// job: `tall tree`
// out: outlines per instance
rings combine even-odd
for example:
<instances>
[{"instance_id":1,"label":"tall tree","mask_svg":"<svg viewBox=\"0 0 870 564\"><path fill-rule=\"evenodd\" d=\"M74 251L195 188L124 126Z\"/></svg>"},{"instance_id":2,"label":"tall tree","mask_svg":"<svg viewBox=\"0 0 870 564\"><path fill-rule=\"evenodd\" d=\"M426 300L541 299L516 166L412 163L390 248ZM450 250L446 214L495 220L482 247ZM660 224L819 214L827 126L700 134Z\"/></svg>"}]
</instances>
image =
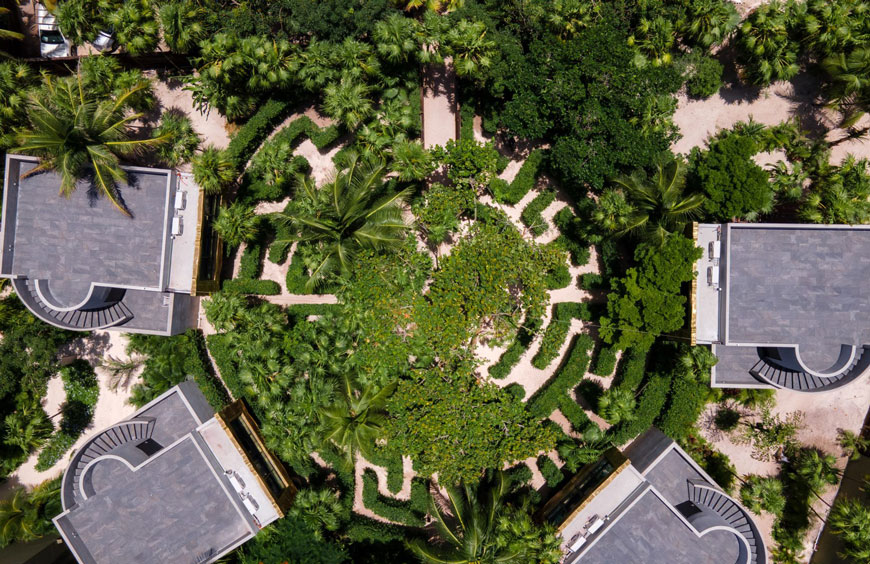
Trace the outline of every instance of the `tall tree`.
<instances>
[{"instance_id":1,"label":"tall tree","mask_svg":"<svg viewBox=\"0 0 870 564\"><path fill-rule=\"evenodd\" d=\"M870 507L855 499L845 499L835 503L828 520L828 524L832 527L833 533L840 538L843 544L843 550L840 556L850 560L856 564L870 561Z\"/></svg>"},{"instance_id":2,"label":"tall tree","mask_svg":"<svg viewBox=\"0 0 870 564\"><path fill-rule=\"evenodd\" d=\"M377 439L382 435L386 417L385 408L387 400L398 387L395 382L379 389L368 385L360 390L354 388L352 380L346 374L341 377L342 382L340 400L329 407L322 409L320 415L324 440L330 441L352 461L354 454L358 453L366 457L371 453Z\"/></svg>"}]
</instances>

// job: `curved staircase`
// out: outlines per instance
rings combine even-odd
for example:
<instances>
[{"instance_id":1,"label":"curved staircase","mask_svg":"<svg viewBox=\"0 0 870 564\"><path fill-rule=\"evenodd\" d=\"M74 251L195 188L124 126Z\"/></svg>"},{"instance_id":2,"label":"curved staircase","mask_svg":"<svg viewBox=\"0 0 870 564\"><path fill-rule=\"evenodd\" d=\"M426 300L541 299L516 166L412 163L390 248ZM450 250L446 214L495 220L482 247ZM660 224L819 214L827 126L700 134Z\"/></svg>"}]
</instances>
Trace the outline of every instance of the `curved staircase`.
<instances>
[{"instance_id":1,"label":"curved staircase","mask_svg":"<svg viewBox=\"0 0 870 564\"><path fill-rule=\"evenodd\" d=\"M860 348L852 362L841 371L832 376L820 377L804 371L797 371L785 368L768 358L759 350L759 361L748 371L756 378L777 388L805 392L819 392L838 388L862 376L870 367L870 356L867 345Z\"/></svg>"},{"instance_id":2,"label":"curved staircase","mask_svg":"<svg viewBox=\"0 0 870 564\"><path fill-rule=\"evenodd\" d=\"M74 330L91 330L111 327L125 322L132 318L133 314L121 301L124 290L118 289L116 299L113 304L100 309L88 310L59 311L48 306L37 294L35 282L31 279L12 279L12 284L15 291L33 313L42 320L59 328Z\"/></svg>"},{"instance_id":3,"label":"curved staircase","mask_svg":"<svg viewBox=\"0 0 870 564\"><path fill-rule=\"evenodd\" d=\"M153 432L155 422L154 418L141 418L124 421L107 428L84 444L74 456L69 467L64 474L62 489L62 502L65 509L77 504L84 499L80 484L81 477L89 463L103 456L110 454L119 447L131 442L138 444L150 438Z\"/></svg>"},{"instance_id":4,"label":"curved staircase","mask_svg":"<svg viewBox=\"0 0 870 564\"><path fill-rule=\"evenodd\" d=\"M758 564L766 564L766 551L759 531L753 521L744 508L731 498L708 483L689 480L688 484L689 492L689 498L696 506L706 508L717 514L728 528L732 529L747 542L749 553L739 559L737 563Z\"/></svg>"}]
</instances>

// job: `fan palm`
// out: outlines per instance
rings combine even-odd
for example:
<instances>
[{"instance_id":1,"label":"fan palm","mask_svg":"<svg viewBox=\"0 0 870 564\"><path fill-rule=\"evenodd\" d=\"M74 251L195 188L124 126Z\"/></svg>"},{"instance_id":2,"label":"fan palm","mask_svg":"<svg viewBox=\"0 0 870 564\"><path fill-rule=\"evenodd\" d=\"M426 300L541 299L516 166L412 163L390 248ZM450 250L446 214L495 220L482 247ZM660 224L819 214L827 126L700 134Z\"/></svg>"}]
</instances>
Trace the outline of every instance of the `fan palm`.
<instances>
[{"instance_id":1,"label":"fan palm","mask_svg":"<svg viewBox=\"0 0 870 564\"><path fill-rule=\"evenodd\" d=\"M307 287L313 289L324 282L327 276L335 273L346 274L350 272L356 253L362 249L383 250L397 247L402 243L404 233L410 226L402 219L402 207L410 193L410 189L394 192L386 191L383 182L386 167L382 161L360 158L356 153L350 153L343 168L329 183L318 189L309 177L299 177L297 191L298 197L294 209L283 211L276 220L290 229L294 237L280 242L287 245L295 241L318 246L320 253L312 267Z\"/></svg>"},{"instance_id":2,"label":"fan palm","mask_svg":"<svg viewBox=\"0 0 870 564\"><path fill-rule=\"evenodd\" d=\"M785 509L786 501L783 491L783 485L781 481L774 477L750 476L741 489L741 499L744 506L754 513L760 515L762 511L766 511L776 516L780 516Z\"/></svg>"},{"instance_id":3,"label":"fan palm","mask_svg":"<svg viewBox=\"0 0 870 564\"><path fill-rule=\"evenodd\" d=\"M51 423L41 407L37 406L32 408L25 408L7 415L5 419L6 435L4 440L6 444L18 446L24 453L29 453L38 448L44 443L46 438L51 434L53 427Z\"/></svg>"},{"instance_id":4,"label":"fan palm","mask_svg":"<svg viewBox=\"0 0 870 564\"><path fill-rule=\"evenodd\" d=\"M733 4L729 2L722 2L718 0L694 0L687 6L687 17L682 30L684 34L705 47L709 47L720 44L736 27L740 21L740 17Z\"/></svg>"},{"instance_id":5,"label":"fan palm","mask_svg":"<svg viewBox=\"0 0 870 564\"><path fill-rule=\"evenodd\" d=\"M527 513L506 507L504 501L509 489L509 483L501 472L496 472L492 480L484 481L476 489L464 483L445 487L447 494L446 509L432 497L429 501L429 513L435 518L435 526L442 543L438 545L417 539L408 542L409 549L425 563L434 564L527 564L531 562L553 564L559 561L562 555L559 549L559 542L549 529L534 527Z\"/></svg>"},{"instance_id":6,"label":"fan palm","mask_svg":"<svg viewBox=\"0 0 870 564\"><path fill-rule=\"evenodd\" d=\"M205 36L205 30L201 21L205 15L204 10L190 1L177 1L162 5L159 10L159 16L165 41L172 51L180 53L186 53L196 46L199 40Z\"/></svg>"},{"instance_id":7,"label":"fan palm","mask_svg":"<svg viewBox=\"0 0 870 564\"><path fill-rule=\"evenodd\" d=\"M830 107L843 113L842 127L851 127L862 117L870 101L870 49L864 48L858 48L846 53L838 53L822 60L821 65L829 77L830 81L826 91Z\"/></svg>"},{"instance_id":8,"label":"fan palm","mask_svg":"<svg viewBox=\"0 0 870 564\"><path fill-rule=\"evenodd\" d=\"M381 436L386 417L385 410L386 402L398 386L396 381L379 389L369 386L361 390L355 390L350 378L345 375L342 379L342 393L338 402L332 406L321 410L320 417L324 432L323 436L325 440L330 441L342 451L351 461L353 454L358 452L364 456L368 456L377 439Z\"/></svg>"},{"instance_id":9,"label":"fan palm","mask_svg":"<svg viewBox=\"0 0 870 564\"><path fill-rule=\"evenodd\" d=\"M45 79L45 93L31 97L28 109L29 127L20 129L16 135L19 146L12 151L39 156L40 162L28 175L43 171L54 171L61 176L60 194L70 198L80 179L90 178L96 188L127 216L131 215L121 201L117 186L127 181L127 173L120 165L120 157L132 157L147 148L166 141L166 136L135 140L130 138L130 124L144 115L127 111L129 100L147 86L143 84L126 90L113 99L95 101L82 86L82 77L78 76L55 80Z\"/></svg>"},{"instance_id":10,"label":"fan palm","mask_svg":"<svg viewBox=\"0 0 870 564\"><path fill-rule=\"evenodd\" d=\"M236 247L245 242L251 241L257 236L259 228L259 219L253 208L247 207L237 202L226 208L222 208L214 222L213 227L229 248Z\"/></svg>"},{"instance_id":11,"label":"fan palm","mask_svg":"<svg viewBox=\"0 0 870 564\"><path fill-rule=\"evenodd\" d=\"M232 162L228 158L226 152L209 145L203 149L201 153L192 158L192 169L196 183L208 194L219 194L236 179L237 174Z\"/></svg>"},{"instance_id":12,"label":"fan palm","mask_svg":"<svg viewBox=\"0 0 870 564\"><path fill-rule=\"evenodd\" d=\"M633 419L636 403L635 396L631 390L619 387L611 387L603 392L598 401L598 412L601 417L612 424Z\"/></svg>"},{"instance_id":13,"label":"fan palm","mask_svg":"<svg viewBox=\"0 0 870 564\"><path fill-rule=\"evenodd\" d=\"M704 204L704 196L698 193L686 195L684 191L685 185L685 166L681 160L675 159L664 165L659 165L651 180L640 173L616 177L613 181L618 190L622 191L633 208L633 211L622 227L616 229L613 234L620 236L631 232L640 234L645 239L663 242L667 235L682 229Z\"/></svg>"},{"instance_id":14,"label":"fan palm","mask_svg":"<svg viewBox=\"0 0 870 564\"><path fill-rule=\"evenodd\" d=\"M360 82L342 81L327 86L324 92L323 110L328 116L341 122L350 130L354 130L363 122L372 115L374 111L372 101L367 97L371 88Z\"/></svg>"},{"instance_id":15,"label":"fan palm","mask_svg":"<svg viewBox=\"0 0 870 564\"><path fill-rule=\"evenodd\" d=\"M843 546L843 551L840 556L854 562L870 562L870 507L855 499L844 499L835 503L827 522L832 528L833 532L841 539Z\"/></svg>"},{"instance_id":16,"label":"fan palm","mask_svg":"<svg viewBox=\"0 0 870 564\"><path fill-rule=\"evenodd\" d=\"M870 439L866 438L860 433L856 433L849 430L839 430L838 443L851 460L858 460L864 452L870 451Z\"/></svg>"}]
</instances>

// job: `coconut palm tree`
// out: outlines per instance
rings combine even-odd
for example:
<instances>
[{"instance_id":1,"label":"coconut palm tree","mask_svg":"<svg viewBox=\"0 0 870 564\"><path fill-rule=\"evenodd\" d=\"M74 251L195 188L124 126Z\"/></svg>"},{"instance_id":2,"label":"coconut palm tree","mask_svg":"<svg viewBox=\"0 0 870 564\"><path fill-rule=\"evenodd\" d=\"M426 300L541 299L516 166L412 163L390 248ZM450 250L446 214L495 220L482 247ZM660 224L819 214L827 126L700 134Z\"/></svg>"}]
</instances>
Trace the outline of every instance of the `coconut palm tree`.
<instances>
[{"instance_id":1,"label":"coconut palm tree","mask_svg":"<svg viewBox=\"0 0 870 564\"><path fill-rule=\"evenodd\" d=\"M131 139L130 123L142 117L142 113L129 113L128 102L147 86L142 84L122 92L112 99L96 100L83 88L81 75L59 79L45 78L44 91L31 97L27 114L29 124L20 129L16 136L18 146L12 151L39 156L40 162L28 175L44 171L54 171L61 176L60 193L68 198L74 192L78 181L86 178L124 214L131 215L121 201L117 186L127 181L127 175L120 165L121 157L131 157L168 140L165 136L142 139Z\"/></svg>"},{"instance_id":2,"label":"coconut palm tree","mask_svg":"<svg viewBox=\"0 0 870 564\"><path fill-rule=\"evenodd\" d=\"M298 180L296 205L290 210L284 210L276 219L293 233L291 238L278 242L288 245L295 241L316 247L319 252L310 269L310 277L307 283L308 288L313 289L323 283L330 274L349 274L356 253L362 249L385 250L399 246L404 239L403 235L409 226L402 217L402 207L410 194L410 188L395 193L387 191L383 181L386 167L382 161L362 158L355 153L349 153L342 169L323 187L317 188L311 178L299 176Z\"/></svg>"},{"instance_id":3,"label":"coconut palm tree","mask_svg":"<svg viewBox=\"0 0 870 564\"><path fill-rule=\"evenodd\" d=\"M18 488L10 498L0 501L0 548L14 541L29 541L37 539L54 529L50 518L61 511L60 502L60 477L40 484L29 493L23 488Z\"/></svg>"},{"instance_id":4,"label":"coconut palm tree","mask_svg":"<svg viewBox=\"0 0 870 564\"><path fill-rule=\"evenodd\" d=\"M854 562L870 562L870 508L856 499L847 498L835 503L827 521L835 535L839 537L843 545L843 551L839 555Z\"/></svg>"},{"instance_id":5,"label":"coconut palm tree","mask_svg":"<svg viewBox=\"0 0 870 564\"><path fill-rule=\"evenodd\" d=\"M228 246L232 248L239 246L241 243L251 241L257 236L259 229L259 219L253 209L236 202L230 206L221 209L213 224L213 228Z\"/></svg>"},{"instance_id":6,"label":"coconut palm tree","mask_svg":"<svg viewBox=\"0 0 870 564\"><path fill-rule=\"evenodd\" d=\"M685 185L685 166L682 160L676 159L659 166L651 179L647 179L643 173L637 172L631 175L618 176L613 181L616 190L621 190L633 208L633 212L613 233L618 236L633 233L639 234L644 239L663 242L667 235L682 229L704 204L704 196L699 193L686 195L684 191Z\"/></svg>"},{"instance_id":7,"label":"coconut palm tree","mask_svg":"<svg viewBox=\"0 0 870 564\"><path fill-rule=\"evenodd\" d=\"M743 505L753 512L759 515L765 510L775 516L781 516L786 504L786 500L783 491L783 483L775 477L765 477L753 475L748 477L740 492Z\"/></svg>"},{"instance_id":8,"label":"coconut palm tree","mask_svg":"<svg viewBox=\"0 0 870 564\"><path fill-rule=\"evenodd\" d=\"M600 416L611 424L615 424L633 419L636 406L636 400L634 394L631 390L619 387L611 387L603 392L598 401L598 412Z\"/></svg>"},{"instance_id":9,"label":"coconut palm tree","mask_svg":"<svg viewBox=\"0 0 870 564\"><path fill-rule=\"evenodd\" d=\"M483 481L476 487L463 483L446 486L447 498L444 506L433 497L429 501L429 513L434 517L440 543L436 544L419 539L408 541L408 548L426 564L527 564L531 563L556 564L561 558L560 542L554 535L551 528L534 526L527 512L507 506L505 499L509 491L509 482L501 472L496 472L492 479Z\"/></svg>"},{"instance_id":10,"label":"coconut palm tree","mask_svg":"<svg viewBox=\"0 0 870 564\"><path fill-rule=\"evenodd\" d=\"M361 390L355 389L351 379L345 373L342 377L341 396L337 403L320 411L320 419L322 426L324 440L331 442L351 460L356 452L366 457L371 453L376 441L381 435L386 419L385 408L387 399L392 395L397 386L396 381L379 389L369 386Z\"/></svg>"}]
</instances>

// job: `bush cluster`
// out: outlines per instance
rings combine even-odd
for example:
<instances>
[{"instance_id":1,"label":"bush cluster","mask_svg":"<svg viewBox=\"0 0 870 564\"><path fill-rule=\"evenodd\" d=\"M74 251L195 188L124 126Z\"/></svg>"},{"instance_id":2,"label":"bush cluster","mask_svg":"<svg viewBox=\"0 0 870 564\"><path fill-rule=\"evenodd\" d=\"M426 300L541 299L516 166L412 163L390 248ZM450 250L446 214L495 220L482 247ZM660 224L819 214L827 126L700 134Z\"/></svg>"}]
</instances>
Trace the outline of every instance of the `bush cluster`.
<instances>
[{"instance_id":1,"label":"bush cluster","mask_svg":"<svg viewBox=\"0 0 870 564\"><path fill-rule=\"evenodd\" d=\"M236 279L225 280L222 285L222 289L229 292L235 292L244 294L261 295L275 295L280 294L281 289L277 282L270 280L258 280Z\"/></svg>"},{"instance_id":2,"label":"bush cluster","mask_svg":"<svg viewBox=\"0 0 870 564\"><path fill-rule=\"evenodd\" d=\"M542 323L542 318L530 319L527 318L524 323L517 332L517 335L496 363L490 367L488 372L490 377L498 379L505 378L519 361L523 354L527 351Z\"/></svg>"},{"instance_id":3,"label":"bush cluster","mask_svg":"<svg viewBox=\"0 0 870 564\"><path fill-rule=\"evenodd\" d=\"M545 479L548 487L554 488L560 484L564 479L564 475L559 467L546 455L542 455L538 457L537 462L538 468Z\"/></svg>"},{"instance_id":4,"label":"bush cluster","mask_svg":"<svg viewBox=\"0 0 870 564\"><path fill-rule=\"evenodd\" d=\"M64 456L92 421L94 408L97 402L99 391L98 381L93 369L86 361L77 360L71 364L63 367L60 370L66 396L66 400L62 409L63 414L58 430L54 433L40 452L37 460L36 469L42 471L48 470Z\"/></svg>"},{"instance_id":5,"label":"bush cluster","mask_svg":"<svg viewBox=\"0 0 870 564\"><path fill-rule=\"evenodd\" d=\"M641 347L632 347L625 350L614 380L612 385L633 391L639 388L644 378L647 360L648 350Z\"/></svg>"},{"instance_id":6,"label":"bush cluster","mask_svg":"<svg viewBox=\"0 0 870 564\"><path fill-rule=\"evenodd\" d=\"M575 318L586 320L591 318L588 305L584 303L565 303L554 304L552 318L545 331L539 351L532 359L532 365L539 369L544 369L558 356L559 350L564 342L570 329L571 320Z\"/></svg>"},{"instance_id":7,"label":"bush cluster","mask_svg":"<svg viewBox=\"0 0 870 564\"><path fill-rule=\"evenodd\" d=\"M545 281L548 290L554 290L564 288L570 284L571 280L571 275L567 265L560 265L546 274Z\"/></svg>"},{"instance_id":8,"label":"bush cluster","mask_svg":"<svg viewBox=\"0 0 870 564\"><path fill-rule=\"evenodd\" d=\"M651 426L662 412L666 402L670 386L670 379L666 376L658 374L652 376L645 388L637 404L637 408L634 413L634 419L620 423L609 430L611 442L615 445L622 445L637 436Z\"/></svg>"},{"instance_id":9,"label":"bush cluster","mask_svg":"<svg viewBox=\"0 0 870 564\"><path fill-rule=\"evenodd\" d=\"M513 181L509 184L503 181L500 183L490 184L490 188L493 193L494 198L497 202L509 205L516 205L535 185L545 154L542 150L533 150L521 167Z\"/></svg>"},{"instance_id":10,"label":"bush cluster","mask_svg":"<svg viewBox=\"0 0 870 564\"><path fill-rule=\"evenodd\" d=\"M554 376L543 385L527 402L527 408L535 417L546 418L559 406L563 397L575 403L567 394L568 390L572 390L584 377L589 361L589 352L593 347L593 342L590 336L586 334L581 334L574 337L570 345L565 361L559 369L555 371Z\"/></svg>"},{"instance_id":11,"label":"bush cluster","mask_svg":"<svg viewBox=\"0 0 870 564\"><path fill-rule=\"evenodd\" d=\"M560 246L570 254L570 258L572 266L582 266L588 263L590 257L589 244L582 235L580 219L576 217L570 207L565 207L555 214L553 221L560 234L556 241Z\"/></svg>"},{"instance_id":12,"label":"bush cluster","mask_svg":"<svg viewBox=\"0 0 870 564\"><path fill-rule=\"evenodd\" d=\"M240 268L238 278L248 280L255 280L259 278L262 271L263 248L258 243L249 243L244 250L240 262Z\"/></svg>"},{"instance_id":13,"label":"bush cluster","mask_svg":"<svg viewBox=\"0 0 870 564\"><path fill-rule=\"evenodd\" d=\"M664 433L676 440L681 440L691 433L698 418L705 405L710 390L706 384L677 375L673 380L669 405L662 415L659 426Z\"/></svg>"},{"instance_id":14,"label":"bush cluster","mask_svg":"<svg viewBox=\"0 0 870 564\"><path fill-rule=\"evenodd\" d=\"M544 191L533 199L523 210L521 214L521 219L524 225L528 227L534 236L540 236L547 230L548 226L541 213L555 200L555 193L551 191Z\"/></svg>"},{"instance_id":15,"label":"bush cluster","mask_svg":"<svg viewBox=\"0 0 870 564\"><path fill-rule=\"evenodd\" d=\"M686 85L687 89L689 95L696 98L707 98L718 92L722 85L722 76L724 68L722 64L717 60L708 56L702 56L693 62L691 73Z\"/></svg>"},{"instance_id":16,"label":"bush cluster","mask_svg":"<svg viewBox=\"0 0 870 564\"><path fill-rule=\"evenodd\" d=\"M236 364L234 359L237 357L235 350L231 349L229 336L225 334L214 334L206 337L208 349L223 380L232 395L237 398L244 396L244 387L239 378Z\"/></svg>"},{"instance_id":17,"label":"bush cluster","mask_svg":"<svg viewBox=\"0 0 870 564\"><path fill-rule=\"evenodd\" d=\"M592 373L598 376L607 377L612 375L617 362L616 351L613 347L602 346L599 350L592 369Z\"/></svg>"},{"instance_id":18,"label":"bush cluster","mask_svg":"<svg viewBox=\"0 0 870 564\"><path fill-rule=\"evenodd\" d=\"M364 506L380 516L390 521L414 527L422 527L425 523L424 518L428 505L428 487L425 481L415 479L412 483L410 500L406 502L382 496L378 493L377 477L374 471L370 469L366 469L363 474L363 500Z\"/></svg>"},{"instance_id":19,"label":"bush cluster","mask_svg":"<svg viewBox=\"0 0 870 564\"><path fill-rule=\"evenodd\" d=\"M259 107L258 111L247 121L231 140L226 151L226 155L238 172L242 170L261 144L279 123L284 119L291 109L291 104L284 100L270 99Z\"/></svg>"},{"instance_id":20,"label":"bush cluster","mask_svg":"<svg viewBox=\"0 0 870 564\"><path fill-rule=\"evenodd\" d=\"M606 288L603 277L597 273L585 273L579 276L580 279L579 286L583 289L588 291L593 290L601 290Z\"/></svg>"},{"instance_id":21,"label":"bush cluster","mask_svg":"<svg viewBox=\"0 0 870 564\"><path fill-rule=\"evenodd\" d=\"M367 460L373 464L384 467L387 471L387 487L389 491L395 494L400 491L404 482L404 469L402 457L400 454L385 451L381 449L375 449L371 452L367 453Z\"/></svg>"}]
</instances>

